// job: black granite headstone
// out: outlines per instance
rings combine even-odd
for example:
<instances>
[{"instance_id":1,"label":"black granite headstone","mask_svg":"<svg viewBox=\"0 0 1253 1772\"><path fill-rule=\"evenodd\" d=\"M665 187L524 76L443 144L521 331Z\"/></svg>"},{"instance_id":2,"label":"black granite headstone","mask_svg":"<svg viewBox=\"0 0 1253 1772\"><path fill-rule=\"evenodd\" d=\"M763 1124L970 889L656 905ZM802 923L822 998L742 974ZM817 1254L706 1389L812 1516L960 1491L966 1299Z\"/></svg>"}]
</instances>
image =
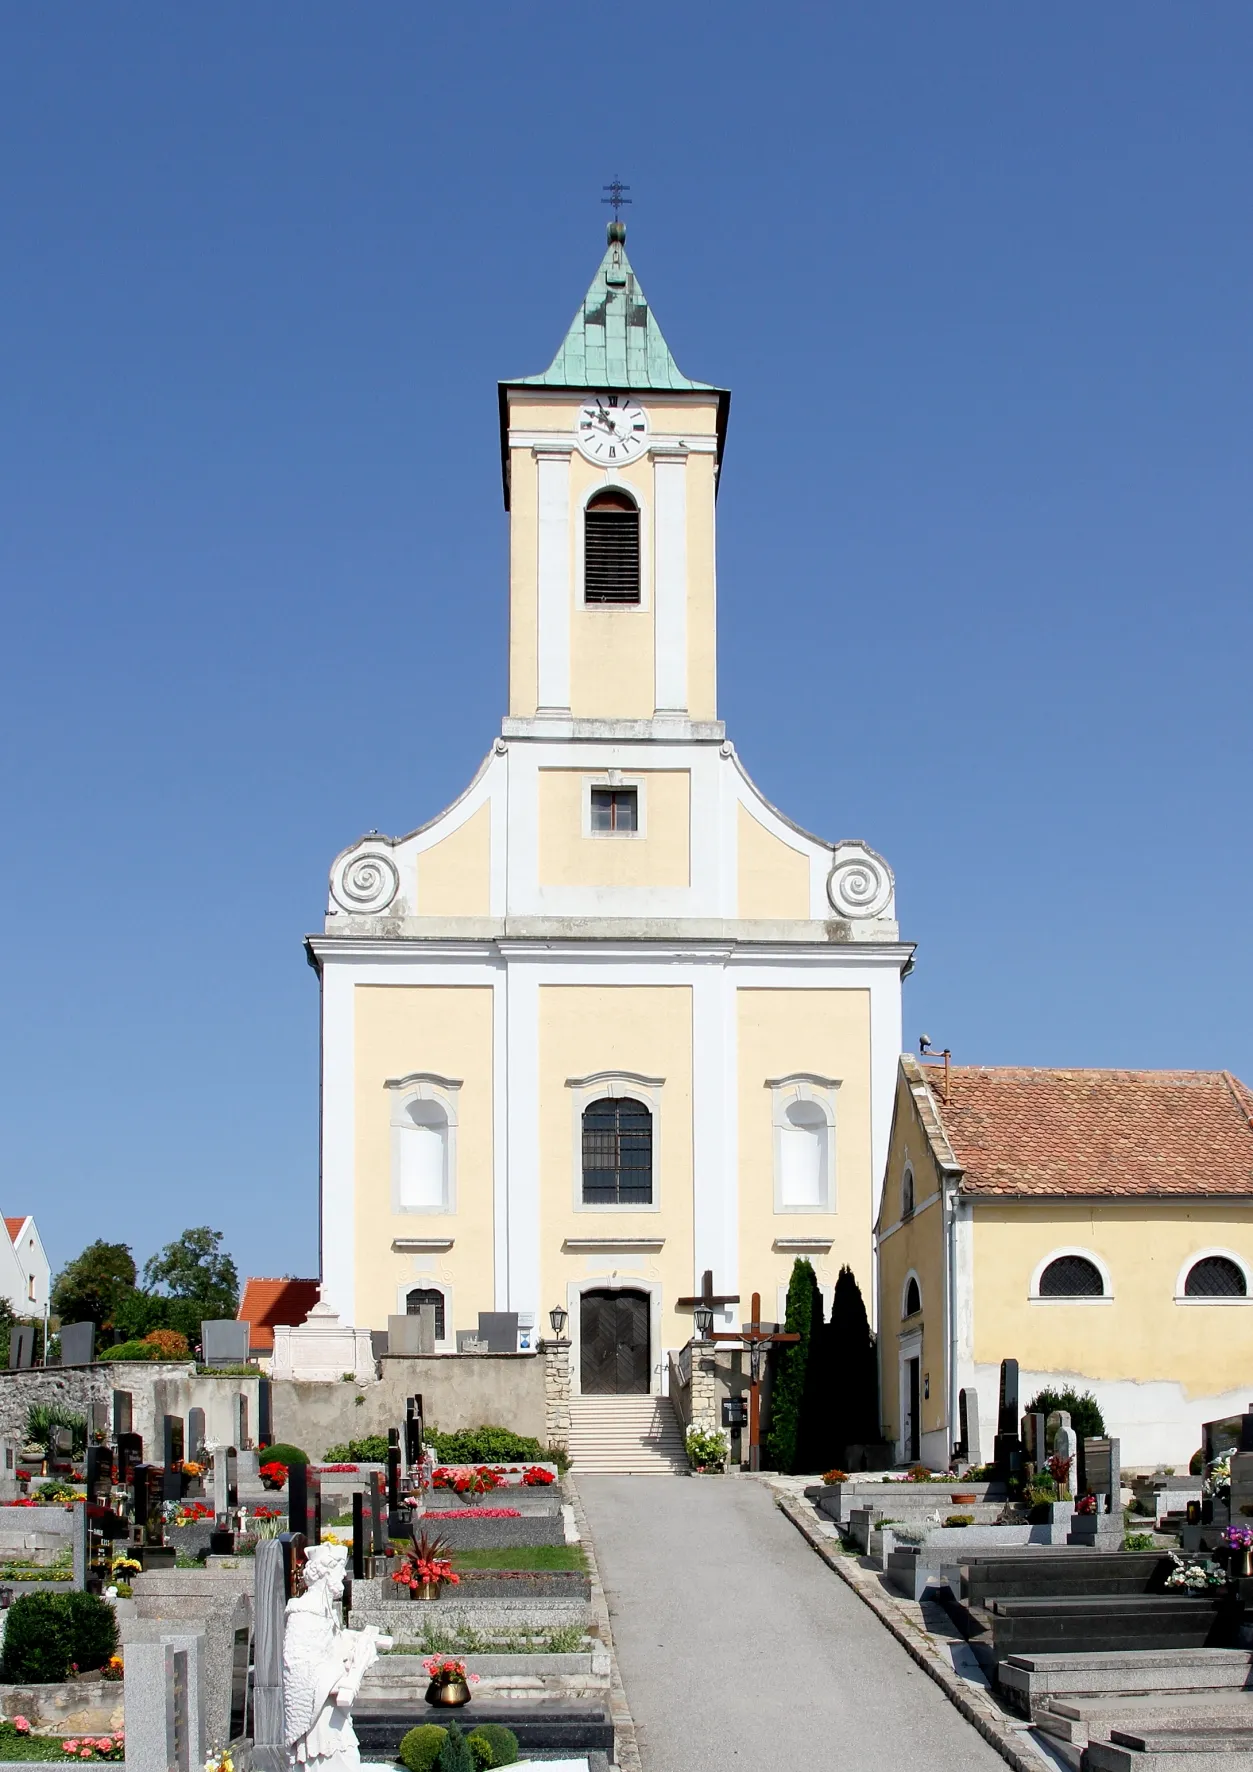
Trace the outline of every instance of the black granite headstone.
<instances>
[{"instance_id":1,"label":"black granite headstone","mask_svg":"<svg viewBox=\"0 0 1253 1772\"><path fill-rule=\"evenodd\" d=\"M115 1389L112 1394L113 1420L113 1437L116 1442L120 1436L132 1434L132 1392Z\"/></svg>"},{"instance_id":2,"label":"black granite headstone","mask_svg":"<svg viewBox=\"0 0 1253 1772\"><path fill-rule=\"evenodd\" d=\"M386 1555L388 1546L385 1525L385 1500L380 1472L374 1471L368 1477L369 1541L371 1555L381 1557Z\"/></svg>"},{"instance_id":3,"label":"black granite headstone","mask_svg":"<svg viewBox=\"0 0 1253 1772\"><path fill-rule=\"evenodd\" d=\"M352 1572L354 1581L365 1579L367 1552L366 1548L367 1526L363 1495L361 1491L354 1491L352 1498Z\"/></svg>"},{"instance_id":4,"label":"black granite headstone","mask_svg":"<svg viewBox=\"0 0 1253 1772\"><path fill-rule=\"evenodd\" d=\"M70 1324L63 1324L59 1332L61 1352L60 1359L63 1366L91 1365L94 1355L95 1324L92 1320Z\"/></svg>"},{"instance_id":5,"label":"black granite headstone","mask_svg":"<svg viewBox=\"0 0 1253 1772\"><path fill-rule=\"evenodd\" d=\"M408 1531L408 1514L402 1510L401 1495L401 1455L399 1441L399 1429L388 1429L387 1478L388 1533L391 1537Z\"/></svg>"},{"instance_id":6,"label":"black granite headstone","mask_svg":"<svg viewBox=\"0 0 1253 1772\"><path fill-rule=\"evenodd\" d=\"M270 1379L263 1378L258 1381L258 1447L263 1448L273 1443L272 1389Z\"/></svg>"},{"instance_id":7,"label":"black granite headstone","mask_svg":"<svg viewBox=\"0 0 1253 1772\"><path fill-rule=\"evenodd\" d=\"M164 1499L176 1501L181 1500L183 1492L183 1476L180 1468L184 1457L184 1422L181 1416L165 1415L163 1421Z\"/></svg>"},{"instance_id":8,"label":"black granite headstone","mask_svg":"<svg viewBox=\"0 0 1253 1772\"><path fill-rule=\"evenodd\" d=\"M307 1547L321 1543L321 1497L320 1474L309 1465L293 1464L288 1469L289 1529L294 1534L300 1534Z\"/></svg>"},{"instance_id":9,"label":"black granite headstone","mask_svg":"<svg viewBox=\"0 0 1253 1772\"><path fill-rule=\"evenodd\" d=\"M9 1365L11 1369L30 1369L33 1365L35 1341L35 1325L18 1323L10 1329L10 1350Z\"/></svg>"},{"instance_id":10,"label":"black granite headstone","mask_svg":"<svg viewBox=\"0 0 1253 1772\"><path fill-rule=\"evenodd\" d=\"M117 1480L119 1484L125 1486L130 1480L134 1468L142 1463L144 1455L142 1436L128 1431L116 1434L116 1452Z\"/></svg>"},{"instance_id":11,"label":"black granite headstone","mask_svg":"<svg viewBox=\"0 0 1253 1772\"><path fill-rule=\"evenodd\" d=\"M1004 1435L1016 1435L1019 1421L1019 1373L1018 1362L1013 1359L1002 1360L1000 1371L998 1424L998 1433Z\"/></svg>"},{"instance_id":12,"label":"black granite headstone","mask_svg":"<svg viewBox=\"0 0 1253 1772\"><path fill-rule=\"evenodd\" d=\"M112 1479L113 1456L111 1447L95 1444L87 1446L85 1461L85 1476L86 1500L91 1504L107 1498Z\"/></svg>"},{"instance_id":13,"label":"black granite headstone","mask_svg":"<svg viewBox=\"0 0 1253 1772\"><path fill-rule=\"evenodd\" d=\"M405 1437L405 1462L410 1469L414 1469L422 1460L422 1396L414 1396L407 1400L404 1429Z\"/></svg>"},{"instance_id":14,"label":"black granite headstone","mask_svg":"<svg viewBox=\"0 0 1253 1772\"><path fill-rule=\"evenodd\" d=\"M1047 1464L1046 1425L1046 1418L1041 1412L1023 1415L1021 1422L1021 1437L1023 1457L1035 1465L1039 1471Z\"/></svg>"}]
</instances>

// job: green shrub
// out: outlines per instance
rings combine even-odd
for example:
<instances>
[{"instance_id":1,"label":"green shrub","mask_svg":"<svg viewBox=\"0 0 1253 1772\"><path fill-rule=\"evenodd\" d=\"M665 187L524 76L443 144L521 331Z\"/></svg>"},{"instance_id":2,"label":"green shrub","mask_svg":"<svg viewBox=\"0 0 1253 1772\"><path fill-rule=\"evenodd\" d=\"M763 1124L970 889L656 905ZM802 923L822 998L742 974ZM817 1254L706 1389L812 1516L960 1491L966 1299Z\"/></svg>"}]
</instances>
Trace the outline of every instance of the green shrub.
<instances>
[{"instance_id":1,"label":"green shrub","mask_svg":"<svg viewBox=\"0 0 1253 1772\"><path fill-rule=\"evenodd\" d=\"M570 1460L568 1449L562 1444L550 1443L545 1449L542 1462L555 1464L559 1475L564 1476L570 1467Z\"/></svg>"},{"instance_id":2,"label":"green shrub","mask_svg":"<svg viewBox=\"0 0 1253 1772\"><path fill-rule=\"evenodd\" d=\"M439 1750L435 1764L438 1772L477 1772L475 1758L459 1728L453 1723L446 1728L445 1739Z\"/></svg>"},{"instance_id":3,"label":"green shrub","mask_svg":"<svg viewBox=\"0 0 1253 1772\"><path fill-rule=\"evenodd\" d=\"M1133 1533L1129 1532L1124 1534L1123 1547L1124 1551L1152 1551L1156 1546L1152 1535L1145 1533Z\"/></svg>"},{"instance_id":4,"label":"green shrub","mask_svg":"<svg viewBox=\"0 0 1253 1772\"><path fill-rule=\"evenodd\" d=\"M518 1435L499 1426L481 1425L476 1428L445 1433L435 1429L428 1430L425 1436L439 1462L446 1464L532 1463L544 1461L545 1453L537 1439Z\"/></svg>"},{"instance_id":5,"label":"green shrub","mask_svg":"<svg viewBox=\"0 0 1253 1772\"><path fill-rule=\"evenodd\" d=\"M260 1465L277 1462L289 1467L294 1464L305 1465L310 1463L308 1455L297 1447L284 1443L277 1443L265 1447L258 1455Z\"/></svg>"},{"instance_id":6,"label":"green shrub","mask_svg":"<svg viewBox=\"0 0 1253 1772\"><path fill-rule=\"evenodd\" d=\"M432 1724L422 1724L410 1729L402 1738L398 1750L400 1760L408 1772L432 1772L447 1735L447 1730L441 1726Z\"/></svg>"},{"instance_id":7,"label":"green shrub","mask_svg":"<svg viewBox=\"0 0 1253 1772\"><path fill-rule=\"evenodd\" d=\"M386 1436L378 1434L327 1447L323 1455L322 1462L328 1463L371 1462L386 1463L388 1444Z\"/></svg>"},{"instance_id":8,"label":"green shrub","mask_svg":"<svg viewBox=\"0 0 1253 1772\"><path fill-rule=\"evenodd\" d=\"M786 1473L795 1472L800 1466L802 1402L806 1387L812 1328L816 1319L821 1324L820 1294L812 1264L805 1258L796 1258L787 1292L784 1330L798 1337L791 1345L784 1345L779 1357L771 1394L769 1424L765 1440L765 1467Z\"/></svg>"},{"instance_id":9,"label":"green shrub","mask_svg":"<svg viewBox=\"0 0 1253 1772\"><path fill-rule=\"evenodd\" d=\"M519 1743L516 1734L506 1726L489 1722L477 1725L466 1739L478 1765L483 1768L502 1767L513 1764L518 1760Z\"/></svg>"},{"instance_id":10,"label":"green shrub","mask_svg":"<svg viewBox=\"0 0 1253 1772\"><path fill-rule=\"evenodd\" d=\"M1101 1438L1105 1436L1105 1425L1103 1415L1095 1397L1091 1392L1079 1393L1071 1386L1061 1391L1041 1390L1026 1406L1025 1413L1049 1415L1057 1410L1070 1413L1072 1429L1078 1436Z\"/></svg>"},{"instance_id":11,"label":"green shrub","mask_svg":"<svg viewBox=\"0 0 1253 1772\"><path fill-rule=\"evenodd\" d=\"M37 1486L34 1498L42 1505L54 1505L74 1502L78 1496L78 1491L73 1485L54 1481L46 1481Z\"/></svg>"},{"instance_id":12,"label":"green shrub","mask_svg":"<svg viewBox=\"0 0 1253 1772\"><path fill-rule=\"evenodd\" d=\"M85 1450L87 1437L86 1417L61 1404L47 1404L33 1404L28 1408L26 1430L27 1440L48 1448L54 1428L67 1428L71 1431L74 1456L81 1456Z\"/></svg>"},{"instance_id":13,"label":"green shrub","mask_svg":"<svg viewBox=\"0 0 1253 1772\"><path fill-rule=\"evenodd\" d=\"M151 1361L157 1359L158 1351L155 1346L144 1340L137 1339L119 1343L102 1352L101 1358L110 1361Z\"/></svg>"},{"instance_id":14,"label":"green shrub","mask_svg":"<svg viewBox=\"0 0 1253 1772\"><path fill-rule=\"evenodd\" d=\"M82 1592L55 1593L41 1592L18 1596L7 1612L0 1676L6 1683L41 1683L64 1680L73 1665L83 1673L103 1666L117 1649L117 1626L113 1607L102 1597Z\"/></svg>"},{"instance_id":15,"label":"green shrub","mask_svg":"<svg viewBox=\"0 0 1253 1772\"><path fill-rule=\"evenodd\" d=\"M719 1471L724 1469L728 1455L728 1443L726 1435L718 1431L705 1431L697 1429L689 1429L684 1440L689 1464L694 1468L701 1466Z\"/></svg>"}]
</instances>

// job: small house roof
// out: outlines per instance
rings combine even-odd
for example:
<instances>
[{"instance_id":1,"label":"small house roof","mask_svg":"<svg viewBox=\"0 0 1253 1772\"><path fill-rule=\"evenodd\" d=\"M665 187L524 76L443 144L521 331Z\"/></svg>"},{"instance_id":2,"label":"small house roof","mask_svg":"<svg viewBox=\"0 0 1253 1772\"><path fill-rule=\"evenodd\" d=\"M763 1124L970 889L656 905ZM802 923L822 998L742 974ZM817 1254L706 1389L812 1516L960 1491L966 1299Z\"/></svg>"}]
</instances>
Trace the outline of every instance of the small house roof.
<instances>
[{"instance_id":1,"label":"small house roof","mask_svg":"<svg viewBox=\"0 0 1253 1772\"><path fill-rule=\"evenodd\" d=\"M288 1277L276 1278L248 1277L245 1281L236 1320L250 1323L250 1349L255 1352L271 1352L273 1347L273 1330L275 1326L297 1326L303 1323L320 1296L321 1284L320 1280Z\"/></svg>"},{"instance_id":2,"label":"small house roof","mask_svg":"<svg viewBox=\"0 0 1253 1772\"><path fill-rule=\"evenodd\" d=\"M30 1215L24 1215L15 1217L5 1216L4 1221L10 1240L16 1242L28 1220Z\"/></svg>"},{"instance_id":3,"label":"small house roof","mask_svg":"<svg viewBox=\"0 0 1253 1772\"><path fill-rule=\"evenodd\" d=\"M1228 1072L1059 1069L1016 1067L950 1066L945 1086L943 1068L906 1055L901 1062L937 1159L945 1169L958 1168L963 1194L1022 1198L1253 1195L1253 1091Z\"/></svg>"}]
</instances>

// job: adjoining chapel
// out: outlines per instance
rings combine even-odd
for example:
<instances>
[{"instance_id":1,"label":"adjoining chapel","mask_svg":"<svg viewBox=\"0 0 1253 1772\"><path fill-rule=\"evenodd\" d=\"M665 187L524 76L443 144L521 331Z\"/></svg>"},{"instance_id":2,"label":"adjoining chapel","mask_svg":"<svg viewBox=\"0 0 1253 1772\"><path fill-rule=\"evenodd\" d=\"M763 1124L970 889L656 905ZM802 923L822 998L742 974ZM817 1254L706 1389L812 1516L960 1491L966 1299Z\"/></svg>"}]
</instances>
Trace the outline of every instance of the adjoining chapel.
<instances>
[{"instance_id":1,"label":"adjoining chapel","mask_svg":"<svg viewBox=\"0 0 1253 1772\"><path fill-rule=\"evenodd\" d=\"M324 1301L359 1328L433 1303L440 1351L488 1310L518 1311L524 1338L543 1332L553 1305L568 1310L576 1393L661 1392L668 1353L691 1338L692 1312L677 1305L711 1269L718 1294L740 1294L714 1326L739 1324L754 1289L777 1317L795 1256L809 1256L827 1293L846 1262L872 1302L872 1234L887 1155L901 1037L901 979L913 950L899 939L891 868L862 841L829 842L801 829L756 789L717 715L716 509L730 394L680 373L627 256L624 226L613 222L605 255L550 367L499 385L503 488L510 529L508 712L476 776L456 803L403 837L357 840L334 860L324 930L307 941L322 987L321 1257Z\"/></svg>"}]
</instances>

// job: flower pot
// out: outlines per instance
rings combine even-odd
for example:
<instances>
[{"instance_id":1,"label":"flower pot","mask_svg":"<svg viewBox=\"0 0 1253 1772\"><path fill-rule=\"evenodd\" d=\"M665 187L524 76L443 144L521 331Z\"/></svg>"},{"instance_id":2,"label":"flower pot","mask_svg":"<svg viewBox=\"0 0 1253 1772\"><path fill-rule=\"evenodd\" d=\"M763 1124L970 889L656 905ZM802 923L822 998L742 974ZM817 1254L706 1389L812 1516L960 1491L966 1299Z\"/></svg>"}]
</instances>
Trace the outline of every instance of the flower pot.
<instances>
[{"instance_id":1,"label":"flower pot","mask_svg":"<svg viewBox=\"0 0 1253 1772\"><path fill-rule=\"evenodd\" d=\"M460 1680L452 1680L442 1683L433 1679L429 1684L425 1694L426 1702L434 1706L453 1707L460 1707L470 1702L471 1694L468 1684Z\"/></svg>"},{"instance_id":2,"label":"flower pot","mask_svg":"<svg viewBox=\"0 0 1253 1772\"><path fill-rule=\"evenodd\" d=\"M950 1501L955 1504L975 1504L977 1501L977 1495L972 1492L950 1492Z\"/></svg>"},{"instance_id":3,"label":"flower pot","mask_svg":"<svg viewBox=\"0 0 1253 1772\"><path fill-rule=\"evenodd\" d=\"M442 1585L439 1581L417 1583L409 1589L411 1598L416 1601L435 1601L441 1597Z\"/></svg>"},{"instance_id":4,"label":"flower pot","mask_svg":"<svg viewBox=\"0 0 1253 1772\"><path fill-rule=\"evenodd\" d=\"M1253 1549L1247 1547L1243 1548L1233 1547L1229 1555L1228 1568L1229 1578L1233 1580L1244 1577L1249 1577L1253 1572Z\"/></svg>"}]
</instances>

